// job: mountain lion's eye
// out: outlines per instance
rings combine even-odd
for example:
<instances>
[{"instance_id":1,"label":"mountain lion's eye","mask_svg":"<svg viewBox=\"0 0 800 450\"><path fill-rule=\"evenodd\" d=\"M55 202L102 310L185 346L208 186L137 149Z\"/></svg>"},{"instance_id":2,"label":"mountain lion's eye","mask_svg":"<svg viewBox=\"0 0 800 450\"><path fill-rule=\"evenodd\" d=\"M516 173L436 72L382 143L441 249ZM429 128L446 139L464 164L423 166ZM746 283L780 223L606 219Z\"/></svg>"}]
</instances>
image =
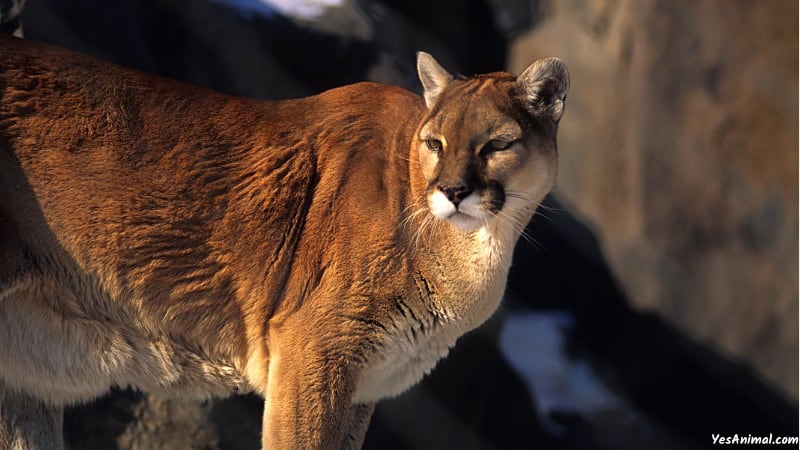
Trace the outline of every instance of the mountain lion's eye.
<instances>
[{"instance_id":1,"label":"mountain lion's eye","mask_svg":"<svg viewBox=\"0 0 800 450\"><path fill-rule=\"evenodd\" d=\"M434 139L427 139L425 142L429 150L435 152L440 152L442 149L442 142L438 140Z\"/></svg>"},{"instance_id":2,"label":"mountain lion's eye","mask_svg":"<svg viewBox=\"0 0 800 450\"><path fill-rule=\"evenodd\" d=\"M488 146L491 150L498 151L504 150L509 148L513 142L509 141L495 140L491 140L488 144Z\"/></svg>"},{"instance_id":3,"label":"mountain lion's eye","mask_svg":"<svg viewBox=\"0 0 800 450\"><path fill-rule=\"evenodd\" d=\"M495 139L488 142L484 146L481 150L480 153L485 156L495 152L506 150L512 146L516 141L512 140L499 140Z\"/></svg>"}]
</instances>

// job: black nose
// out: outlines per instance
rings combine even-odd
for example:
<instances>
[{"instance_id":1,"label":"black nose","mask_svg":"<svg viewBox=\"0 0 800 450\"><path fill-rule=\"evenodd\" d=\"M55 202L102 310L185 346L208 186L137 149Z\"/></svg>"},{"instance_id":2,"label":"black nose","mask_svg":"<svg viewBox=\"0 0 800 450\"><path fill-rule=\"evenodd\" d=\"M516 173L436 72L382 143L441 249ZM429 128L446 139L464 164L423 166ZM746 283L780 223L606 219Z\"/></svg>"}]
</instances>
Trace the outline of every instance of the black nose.
<instances>
[{"instance_id":1,"label":"black nose","mask_svg":"<svg viewBox=\"0 0 800 450\"><path fill-rule=\"evenodd\" d=\"M465 198L472 192L468 187L462 185L456 186L442 186L440 185L436 187L446 196L446 198L456 206Z\"/></svg>"}]
</instances>

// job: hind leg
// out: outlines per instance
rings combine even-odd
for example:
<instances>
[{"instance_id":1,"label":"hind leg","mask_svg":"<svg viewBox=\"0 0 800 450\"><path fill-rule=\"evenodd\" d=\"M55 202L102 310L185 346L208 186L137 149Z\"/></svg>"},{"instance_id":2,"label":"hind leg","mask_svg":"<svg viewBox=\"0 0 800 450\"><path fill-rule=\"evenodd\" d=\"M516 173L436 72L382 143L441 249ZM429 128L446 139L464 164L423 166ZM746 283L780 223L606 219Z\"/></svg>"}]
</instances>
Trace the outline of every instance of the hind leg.
<instances>
[{"instance_id":1,"label":"hind leg","mask_svg":"<svg viewBox=\"0 0 800 450\"><path fill-rule=\"evenodd\" d=\"M11 389L2 382L3 362L0 357L0 450L57 449L64 449L62 435L63 407L50 406L30 395ZM25 256L24 248L16 232L16 227L2 212L0 207L0 325L10 318L3 316L8 313L2 306L8 304L13 294L30 274L30 263ZM14 345L9 343L8 335L0 339L3 346ZM6 322L3 331L8 331ZM0 355L4 352L0 347Z\"/></svg>"},{"instance_id":2,"label":"hind leg","mask_svg":"<svg viewBox=\"0 0 800 450\"><path fill-rule=\"evenodd\" d=\"M64 446L62 433L63 417L63 407L48 405L38 399L26 394L12 391L0 383L0 449L17 450L62 450Z\"/></svg>"}]
</instances>

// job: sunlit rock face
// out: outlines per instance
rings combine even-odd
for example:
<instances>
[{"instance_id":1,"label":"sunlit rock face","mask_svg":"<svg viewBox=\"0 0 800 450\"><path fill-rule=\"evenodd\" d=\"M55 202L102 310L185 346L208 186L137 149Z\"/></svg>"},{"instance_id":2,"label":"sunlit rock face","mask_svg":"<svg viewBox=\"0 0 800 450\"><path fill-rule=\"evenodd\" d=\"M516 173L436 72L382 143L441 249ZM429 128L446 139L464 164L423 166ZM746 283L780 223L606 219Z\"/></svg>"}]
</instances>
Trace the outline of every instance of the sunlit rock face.
<instances>
[{"instance_id":1,"label":"sunlit rock face","mask_svg":"<svg viewBox=\"0 0 800 450\"><path fill-rule=\"evenodd\" d=\"M639 309L656 311L693 337L752 364L761 374L796 398L798 356L798 202L797 3L784 1L740 2L646 1L542 2L540 23L511 44L510 69L521 70L532 55L560 55L570 67L572 84L566 115L560 130L560 192L596 229L607 258L632 303Z\"/></svg>"}]
</instances>

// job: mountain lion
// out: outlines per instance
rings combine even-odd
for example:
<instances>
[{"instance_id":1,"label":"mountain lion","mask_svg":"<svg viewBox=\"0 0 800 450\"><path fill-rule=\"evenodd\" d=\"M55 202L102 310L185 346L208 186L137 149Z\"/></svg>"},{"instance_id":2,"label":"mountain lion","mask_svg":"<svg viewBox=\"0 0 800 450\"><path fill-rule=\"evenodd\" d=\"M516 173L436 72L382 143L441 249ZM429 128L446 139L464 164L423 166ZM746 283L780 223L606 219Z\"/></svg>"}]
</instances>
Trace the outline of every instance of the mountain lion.
<instances>
[{"instance_id":1,"label":"mountain lion","mask_svg":"<svg viewBox=\"0 0 800 450\"><path fill-rule=\"evenodd\" d=\"M425 99L400 88L363 82L298 100L267 101L236 98L111 65L92 58L9 37L0 37L0 448L61 448L62 405L94 399L113 386L130 386L152 393L203 396L252 391L264 396L263 447L275 449L360 448L375 402L402 393L429 372L461 335L483 323L495 310L502 296L515 243L557 175L556 131L564 107L569 78L564 64L555 58L537 60L518 77L502 72L455 79L428 54L418 53L418 71Z\"/></svg>"}]
</instances>

